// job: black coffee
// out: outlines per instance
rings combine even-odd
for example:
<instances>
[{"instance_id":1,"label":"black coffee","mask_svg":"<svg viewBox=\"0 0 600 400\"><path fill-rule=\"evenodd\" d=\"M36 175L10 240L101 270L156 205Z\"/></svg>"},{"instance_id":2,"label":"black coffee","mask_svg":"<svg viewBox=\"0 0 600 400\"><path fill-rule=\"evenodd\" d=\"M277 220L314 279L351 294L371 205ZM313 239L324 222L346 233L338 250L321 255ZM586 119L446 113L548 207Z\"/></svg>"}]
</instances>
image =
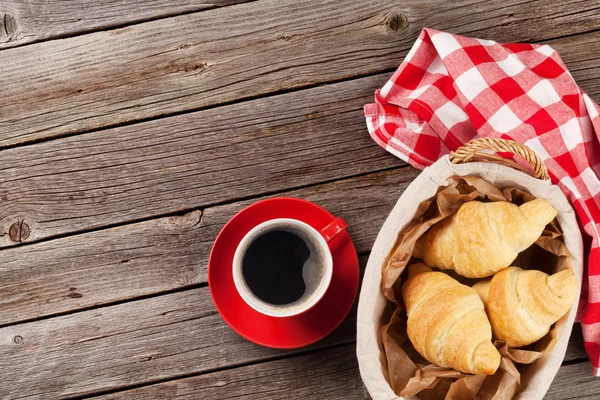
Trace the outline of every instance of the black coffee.
<instances>
[{"instance_id":1,"label":"black coffee","mask_svg":"<svg viewBox=\"0 0 600 400\"><path fill-rule=\"evenodd\" d=\"M249 245L242 262L242 271L244 279L249 289L260 299L270 304L281 305L292 303L298 300L304 295L306 288L303 276L303 266L310 256L310 249L302 238L291 232L280 230L274 230L265 233L257 238Z\"/></svg>"}]
</instances>

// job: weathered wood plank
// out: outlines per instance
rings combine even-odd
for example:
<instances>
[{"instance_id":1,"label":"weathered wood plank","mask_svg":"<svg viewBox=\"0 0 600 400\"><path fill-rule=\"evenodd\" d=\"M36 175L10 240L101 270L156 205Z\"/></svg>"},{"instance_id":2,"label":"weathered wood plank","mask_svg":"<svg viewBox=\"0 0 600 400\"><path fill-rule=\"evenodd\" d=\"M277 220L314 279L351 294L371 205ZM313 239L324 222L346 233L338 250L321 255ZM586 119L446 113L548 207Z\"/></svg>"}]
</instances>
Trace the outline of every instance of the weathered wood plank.
<instances>
[{"instance_id":1,"label":"weathered wood plank","mask_svg":"<svg viewBox=\"0 0 600 400\"><path fill-rule=\"evenodd\" d=\"M0 167L0 247L172 213L298 187L403 165L402 161L384 151L371 140L366 130L362 109L364 103L371 100L373 91L385 82L386 77L380 75L312 89L99 132L92 135L80 135L3 151L3 163ZM28 229L19 235L21 224Z\"/></svg>"},{"instance_id":2,"label":"weathered wood plank","mask_svg":"<svg viewBox=\"0 0 600 400\"><path fill-rule=\"evenodd\" d=\"M42 399L81 396L179 376L255 362L298 352L269 349L250 343L233 332L218 315L210 298L209 291L206 287L34 322L0 328L0 399ZM351 317L346 319L334 333L308 349L353 342L355 335L355 307Z\"/></svg>"},{"instance_id":3,"label":"weathered wood plank","mask_svg":"<svg viewBox=\"0 0 600 400\"><path fill-rule=\"evenodd\" d=\"M600 28L600 22L593 11L599 2L568 0L558 3L548 0L533 3L516 0L471 1L459 6L452 2L412 0L399 3L393 0L371 0L345 3L342 8L336 0L319 0L308 3L291 0L262 0L257 2L153 21L120 29L5 50L2 54L0 82L3 92L0 103L0 145L12 145L30 140L83 131L220 104L295 88L375 73L396 68L423 26L505 41L543 40Z\"/></svg>"},{"instance_id":4,"label":"weathered wood plank","mask_svg":"<svg viewBox=\"0 0 600 400\"><path fill-rule=\"evenodd\" d=\"M584 399L597 399L600 392L600 381L597 377L593 376L591 364L588 360L583 362L567 365L563 365L560 369L548 391L544 399L549 400Z\"/></svg>"},{"instance_id":5,"label":"weathered wood plank","mask_svg":"<svg viewBox=\"0 0 600 400\"><path fill-rule=\"evenodd\" d=\"M230 217L255 200L250 200L206 209L203 216L199 210L180 216L162 218L4 250L0 252L0 325L61 313L191 286L207 282L207 263L211 247L218 233ZM418 173L414 168L407 167L278 194L307 199L323 206L336 215L342 216L349 224L348 230L359 252L364 253L369 251L382 223L402 192Z\"/></svg>"},{"instance_id":6,"label":"weathered wood plank","mask_svg":"<svg viewBox=\"0 0 600 400\"><path fill-rule=\"evenodd\" d=\"M97 2L91 2L83 0L68 1L60 0L47 0L42 2L30 0L4 0L0 9L0 49L9 48L40 41L113 28L133 23L137 23L153 19L237 4L248 1L249 0L217 0L192 2L188 1L156 0L116 0Z\"/></svg>"},{"instance_id":7,"label":"weathered wood plank","mask_svg":"<svg viewBox=\"0 0 600 400\"><path fill-rule=\"evenodd\" d=\"M371 399L361 380L357 364L354 344L307 355L300 356L181 379L111 394L97 398L102 400L141 399L147 400L162 399L228 399L240 397L247 399L293 399L300 398L308 400L333 399ZM563 366L559 371L545 398L549 400L560 400L575 398L593 398L600 389L600 380L592 376L589 361L576 364Z\"/></svg>"},{"instance_id":8,"label":"weathered wood plank","mask_svg":"<svg viewBox=\"0 0 600 400\"><path fill-rule=\"evenodd\" d=\"M104 400L145 399L149 400L164 399L193 400L191 399L218 400L236 399L259 400L267 399L274 400L303 399L307 400L338 399L352 400L371 399L360 378L354 344L311 354L222 371L194 377L153 385L100 397Z\"/></svg>"}]
</instances>

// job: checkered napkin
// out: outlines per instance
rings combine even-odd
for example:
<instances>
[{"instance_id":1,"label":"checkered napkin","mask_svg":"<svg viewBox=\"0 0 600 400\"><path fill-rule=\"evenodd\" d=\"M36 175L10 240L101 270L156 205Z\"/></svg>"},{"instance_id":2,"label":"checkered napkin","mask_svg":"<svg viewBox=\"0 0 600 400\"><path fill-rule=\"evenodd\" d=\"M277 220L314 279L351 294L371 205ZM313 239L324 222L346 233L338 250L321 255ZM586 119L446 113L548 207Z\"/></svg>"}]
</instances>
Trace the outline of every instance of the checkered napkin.
<instances>
[{"instance_id":1,"label":"checkered napkin","mask_svg":"<svg viewBox=\"0 0 600 400\"><path fill-rule=\"evenodd\" d=\"M421 169L433 163L439 158L476 137L499 137L524 143L544 159L553 183L558 184L574 207L587 237L589 249L587 271L582 292L581 317L585 346L597 377L600 372L600 142L600 108L578 87L556 51L547 45L523 44L500 44L493 41L474 39L425 28L401 65L384 87L375 93L375 103L365 105L364 109L369 133L378 144L393 154Z\"/></svg>"}]
</instances>

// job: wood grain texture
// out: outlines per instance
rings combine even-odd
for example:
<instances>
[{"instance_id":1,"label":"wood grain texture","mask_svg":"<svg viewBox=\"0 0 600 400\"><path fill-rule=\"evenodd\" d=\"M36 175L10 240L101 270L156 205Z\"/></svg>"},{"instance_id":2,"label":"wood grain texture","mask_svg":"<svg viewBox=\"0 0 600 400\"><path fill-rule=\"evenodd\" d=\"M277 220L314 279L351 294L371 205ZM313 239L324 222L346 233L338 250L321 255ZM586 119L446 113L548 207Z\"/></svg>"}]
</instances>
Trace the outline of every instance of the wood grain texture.
<instances>
[{"instance_id":1,"label":"wood grain texture","mask_svg":"<svg viewBox=\"0 0 600 400\"><path fill-rule=\"evenodd\" d=\"M229 399L242 397L246 399L304 399L308 400L333 399L371 399L361 380L356 359L354 344L306 355L243 367L152 385L99 397L98 400L132 400L137 399L152 400L165 399L190 400L200 398L207 400ZM600 388L600 382L591 373L591 366L589 361L575 364L562 366L544 399L549 400L561 400L577 398L586 399L594 398Z\"/></svg>"},{"instance_id":2,"label":"wood grain texture","mask_svg":"<svg viewBox=\"0 0 600 400\"><path fill-rule=\"evenodd\" d=\"M158 18L220 7L246 2L249 0L213 0L209 1L153 0L112 0L96 2L91 2L83 0L47 0L43 1L23 0L4 0L0 7L0 49L8 48L39 41L108 29Z\"/></svg>"},{"instance_id":3,"label":"wood grain texture","mask_svg":"<svg viewBox=\"0 0 600 400\"><path fill-rule=\"evenodd\" d=\"M231 217L255 199L206 209L203 214L199 211L193 211L180 216L167 217L4 250L0 252L0 325L42 317L192 286L207 282L207 265L211 247L220 230ZM380 227L404 189L419 173L411 167L397 169L278 194L286 196L303 198L323 206L335 215L342 216L349 224L348 230L358 251L363 254L369 251Z\"/></svg>"},{"instance_id":4,"label":"wood grain texture","mask_svg":"<svg viewBox=\"0 0 600 400\"><path fill-rule=\"evenodd\" d=\"M134 125L106 130L92 135L80 135L3 151L3 164L0 168L0 247L172 213L184 211L261 195L403 165L402 161L386 152L374 143L367 133L362 108L364 103L371 100L375 89L384 84L387 76L379 75L341 83ZM20 226L27 227L26 235L18 233Z\"/></svg>"},{"instance_id":5,"label":"wood grain texture","mask_svg":"<svg viewBox=\"0 0 600 400\"><path fill-rule=\"evenodd\" d=\"M353 342L355 335L355 307L350 316L327 338L303 350L279 350L269 349L250 343L233 332L220 317L214 307L207 287L33 322L0 328L0 399L51 399L86 395L161 380L280 357L312 349Z\"/></svg>"},{"instance_id":6,"label":"wood grain texture","mask_svg":"<svg viewBox=\"0 0 600 400\"><path fill-rule=\"evenodd\" d=\"M260 400L266 399L275 400L304 399L308 400L337 399L352 400L371 399L360 378L354 344L322 351L311 354L212 373L195 377L153 385L100 397L95 399L109 400L142 399L152 400L165 399L190 400L200 399L209 400L225 400L229 399Z\"/></svg>"},{"instance_id":7,"label":"wood grain texture","mask_svg":"<svg viewBox=\"0 0 600 400\"><path fill-rule=\"evenodd\" d=\"M13 145L31 140L78 132L226 103L242 99L395 69L424 26L503 41L524 41L541 40L600 28L600 23L593 10L600 2L569 0L558 3L551 0L538 1L534 3L517 0L469 1L459 5L453 2L412 0L399 3L393 0L372 0L345 3L342 8L336 0L316 0L309 3L292 0L262 0L255 2L153 21L119 29L11 49L2 52L0 82L3 92L0 103L0 145Z\"/></svg>"},{"instance_id":8,"label":"wood grain texture","mask_svg":"<svg viewBox=\"0 0 600 400\"><path fill-rule=\"evenodd\" d=\"M40 399L69 397L97 394L144 384L168 380L187 375L196 374L293 355L299 350L286 351L269 349L252 344L234 333L222 320L214 308L207 288L196 289L38 321L0 328L0 397L8 399ZM353 308L348 318L327 338L301 351L353 343L356 333L356 308ZM335 379L343 371L354 374L354 381L360 382L355 366L354 350L339 361L315 355L324 368L333 368L327 372L318 370L319 375L330 374ZM340 381L319 381L302 375L302 362L295 358L284 363L289 366L299 366L301 373L293 373L298 381L282 387L280 396L289 391L289 387L307 385L316 390L333 390L332 386ZM265 376L255 372L269 370L257 365L258 370L240 371L238 376L251 380L258 379L256 388ZM347 395L364 394L364 389L356 382L346 389L355 388L358 392ZM153 391L173 390L160 385ZM164 385L180 387L181 382L171 382ZM212 393L219 399L219 384ZM339 365L345 365L345 370L339 371ZM184 381L182 387L188 387L188 382ZM136 396L124 398L146 398Z\"/></svg>"},{"instance_id":9,"label":"wood grain texture","mask_svg":"<svg viewBox=\"0 0 600 400\"><path fill-rule=\"evenodd\" d=\"M567 365L563 365L557 374L544 399L549 400L596 399L600 390L600 380L592 374L592 367L589 361Z\"/></svg>"}]
</instances>

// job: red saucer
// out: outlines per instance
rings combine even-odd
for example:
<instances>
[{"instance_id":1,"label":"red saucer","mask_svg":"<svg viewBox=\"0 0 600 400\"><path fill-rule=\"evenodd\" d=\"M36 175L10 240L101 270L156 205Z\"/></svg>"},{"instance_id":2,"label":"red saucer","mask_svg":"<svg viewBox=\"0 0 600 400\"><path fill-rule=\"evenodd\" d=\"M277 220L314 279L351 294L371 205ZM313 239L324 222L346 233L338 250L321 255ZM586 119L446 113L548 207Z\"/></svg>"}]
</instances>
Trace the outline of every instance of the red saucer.
<instances>
[{"instance_id":1,"label":"red saucer","mask_svg":"<svg viewBox=\"0 0 600 400\"><path fill-rule=\"evenodd\" d=\"M223 227L213 246L209 261L208 278L211 295L218 311L231 328L247 339L263 346L275 348L297 348L316 342L331 333L345 318L352 306L357 293L359 280L359 267L357 255L351 239L346 231L339 233L329 244L333 258L333 276L330 286L323 298L313 307L300 315L289 317L272 317L261 314L246 304L235 289L232 271L232 263L235 250L241 240L252 228L265 221L277 218L293 218L305 222L320 231L336 218L327 211L311 202L294 198L273 198L260 201L240 211Z\"/></svg>"}]
</instances>

